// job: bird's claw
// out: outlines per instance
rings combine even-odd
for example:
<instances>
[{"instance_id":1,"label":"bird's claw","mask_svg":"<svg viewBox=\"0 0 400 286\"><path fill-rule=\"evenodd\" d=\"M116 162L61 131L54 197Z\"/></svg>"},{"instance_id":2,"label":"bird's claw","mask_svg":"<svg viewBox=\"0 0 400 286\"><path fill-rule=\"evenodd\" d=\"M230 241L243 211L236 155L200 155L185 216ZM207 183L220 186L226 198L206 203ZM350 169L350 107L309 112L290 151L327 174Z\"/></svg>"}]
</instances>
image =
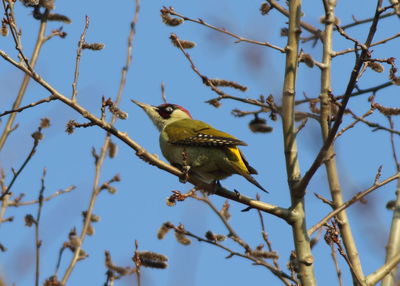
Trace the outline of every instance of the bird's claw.
<instances>
[{"instance_id":1,"label":"bird's claw","mask_svg":"<svg viewBox=\"0 0 400 286\"><path fill-rule=\"evenodd\" d=\"M179 181L182 183L186 183L188 181L189 175L190 166L184 166L181 168L182 174L183 172L182 176L179 177Z\"/></svg>"}]
</instances>

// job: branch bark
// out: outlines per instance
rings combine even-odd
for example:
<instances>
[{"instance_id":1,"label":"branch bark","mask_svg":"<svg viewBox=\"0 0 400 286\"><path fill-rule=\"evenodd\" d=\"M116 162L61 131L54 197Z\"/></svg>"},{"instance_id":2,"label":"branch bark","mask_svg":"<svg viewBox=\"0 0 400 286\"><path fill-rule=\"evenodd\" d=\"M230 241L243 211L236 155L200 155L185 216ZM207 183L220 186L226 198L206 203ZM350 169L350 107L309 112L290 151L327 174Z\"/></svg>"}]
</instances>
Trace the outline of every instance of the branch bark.
<instances>
[{"instance_id":1,"label":"branch bark","mask_svg":"<svg viewBox=\"0 0 400 286\"><path fill-rule=\"evenodd\" d=\"M334 12L336 4L336 0L324 0L325 17L325 29L323 35L323 68L321 73L320 110L320 125L323 139L323 143L327 141L330 130L330 124L332 116L332 111L335 103L331 102L330 95L332 92L331 80L332 52L332 44L335 16ZM358 253L357 247L354 240L349 221L345 209L337 214L340 232L342 237L344 246L346 250L347 256L354 272L353 279L353 284L358 286L358 281L356 277L363 279L364 275ZM330 159L325 160L325 167L334 208L337 208L344 203L335 157L334 145L330 144L326 152L326 157Z\"/></svg>"},{"instance_id":2,"label":"branch bark","mask_svg":"<svg viewBox=\"0 0 400 286\"><path fill-rule=\"evenodd\" d=\"M386 255L385 262L388 263L395 257L396 253L400 247L400 179L397 179L396 194L396 200L393 212L392 220L388 242L386 248ZM390 274L384 277L382 282L382 286L391 286L395 285L397 272L395 266ZM400 165L397 156L394 140L394 134L390 132L390 140L392 147L393 157L397 172L400 172ZM394 124L390 117L389 118L390 128L394 129Z\"/></svg>"},{"instance_id":3,"label":"branch bark","mask_svg":"<svg viewBox=\"0 0 400 286\"><path fill-rule=\"evenodd\" d=\"M295 188L301 177L300 168L298 160L298 154L296 138L296 132L294 116L296 77L298 62L299 39L301 31L300 20L302 12L300 0L293 0L289 2L289 20L288 41L286 49L286 56L285 73L282 102L282 120L283 126L284 148L288 181L291 194L291 199L292 203L291 210L293 215L291 223L296 254L299 264L299 270L298 275L302 285L307 286L316 285L313 263L314 259L311 252L309 235L307 235L304 196L297 196Z\"/></svg>"},{"instance_id":4,"label":"branch bark","mask_svg":"<svg viewBox=\"0 0 400 286\"><path fill-rule=\"evenodd\" d=\"M37 38L34 49L32 53L31 59L28 66L34 69L42 47L45 41L44 35L46 30L47 22L47 17L42 17L40 24ZM18 109L21 103L24 96L29 83L31 77L29 74L25 73L24 77L17 95L12 107L12 111ZM13 129L13 124L15 120L17 113L12 113L8 118L6 123L2 134L0 138L0 151L1 151L9 135ZM45 14L49 12L47 8Z\"/></svg>"}]
</instances>

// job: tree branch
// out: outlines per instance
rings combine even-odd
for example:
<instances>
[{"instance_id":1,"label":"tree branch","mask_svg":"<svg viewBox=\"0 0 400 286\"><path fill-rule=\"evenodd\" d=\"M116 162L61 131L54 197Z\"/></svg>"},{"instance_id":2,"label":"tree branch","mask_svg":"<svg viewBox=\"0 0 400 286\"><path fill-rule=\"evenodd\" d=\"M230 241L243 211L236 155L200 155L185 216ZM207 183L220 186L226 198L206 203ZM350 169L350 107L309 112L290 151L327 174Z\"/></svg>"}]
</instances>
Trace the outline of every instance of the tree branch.
<instances>
[{"instance_id":1,"label":"tree branch","mask_svg":"<svg viewBox=\"0 0 400 286\"><path fill-rule=\"evenodd\" d=\"M397 252L394 256L381 267L366 277L365 282L366 286L371 286L375 285L387 275L388 275L390 271L399 264L400 260L400 252Z\"/></svg>"},{"instance_id":2,"label":"tree branch","mask_svg":"<svg viewBox=\"0 0 400 286\"><path fill-rule=\"evenodd\" d=\"M324 161L326 157L327 152L333 142L340 125L352 92L356 85L360 72L365 60L369 58L369 48L375 34L380 14L383 12L381 8L383 0L378 0L378 2L375 14L374 20L371 25L367 38L364 45L367 49L363 49L361 55L357 58L353 69L352 70L349 81L346 88L345 94L341 102L341 106L337 112L336 119L323 145L314 161L300 182L296 185L296 192L300 196L304 196L305 190L311 179L315 173Z\"/></svg>"},{"instance_id":3,"label":"tree branch","mask_svg":"<svg viewBox=\"0 0 400 286\"><path fill-rule=\"evenodd\" d=\"M25 74L16 98L12 106L12 110L18 109L21 103L26 91L29 82L31 78L30 75L35 66L44 42L44 37L46 29L47 23L47 17L42 17L40 24L37 38L31 58L30 62L27 64L29 72ZM3 132L0 138L0 151L1 151L9 135L13 129L13 125L16 117L16 113L12 113L8 119L3 130ZM19 41L14 37L17 49L23 58L27 58L23 55L21 48L19 48ZM5 0L2 0L4 7L6 7ZM46 15L50 12L46 8L45 15ZM14 29L10 27L12 32Z\"/></svg>"},{"instance_id":4,"label":"tree branch","mask_svg":"<svg viewBox=\"0 0 400 286\"><path fill-rule=\"evenodd\" d=\"M322 219L316 224L307 231L310 236L317 230L325 224L332 218L342 211L361 199L373 191L384 185L385 185L392 181L400 178L400 173L396 173L396 174L386 179L381 182L376 182L374 185L367 189L363 191L358 193L349 200L336 208L335 210L331 212Z\"/></svg>"},{"instance_id":5,"label":"tree branch","mask_svg":"<svg viewBox=\"0 0 400 286\"><path fill-rule=\"evenodd\" d=\"M86 14L85 19L85 26L78 43L78 48L77 48L75 65L74 80L72 84L72 94L71 99L72 101L76 101L77 91L77 83L79 75L79 70L81 55L84 43L85 43L86 34L89 26L89 18Z\"/></svg>"},{"instance_id":6,"label":"tree branch","mask_svg":"<svg viewBox=\"0 0 400 286\"><path fill-rule=\"evenodd\" d=\"M236 39L235 43L244 42L269 47L276 50L282 52L280 53L285 53L284 49L278 46L271 44L267 42L263 42L249 39L242 37L234 33L230 32L225 29L214 26L207 23L201 19L193 19L185 16L178 13L171 7L168 8L164 6L162 12L168 13L172 15L180 18L186 21L194 22L195 23L202 25L211 29L230 36Z\"/></svg>"}]
</instances>

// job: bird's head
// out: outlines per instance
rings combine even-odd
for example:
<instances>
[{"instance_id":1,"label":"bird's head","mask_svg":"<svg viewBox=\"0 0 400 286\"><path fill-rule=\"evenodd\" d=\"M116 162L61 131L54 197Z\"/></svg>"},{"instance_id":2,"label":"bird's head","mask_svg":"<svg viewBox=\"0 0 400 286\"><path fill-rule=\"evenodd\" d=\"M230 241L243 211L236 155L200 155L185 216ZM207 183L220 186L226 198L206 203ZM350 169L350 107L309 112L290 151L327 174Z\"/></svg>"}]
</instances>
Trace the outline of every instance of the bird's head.
<instances>
[{"instance_id":1,"label":"bird's head","mask_svg":"<svg viewBox=\"0 0 400 286\"><path fill-rule=\"evenodd\" d=\"M166 103L158 106L154 106L136 101L137 100L132 100L133 104L134 103L143 109L153 122L160 131L167 125L177 120L184 119L190 119L192 118L188 110L179 105Z\"/></svg>"}]
</instances>

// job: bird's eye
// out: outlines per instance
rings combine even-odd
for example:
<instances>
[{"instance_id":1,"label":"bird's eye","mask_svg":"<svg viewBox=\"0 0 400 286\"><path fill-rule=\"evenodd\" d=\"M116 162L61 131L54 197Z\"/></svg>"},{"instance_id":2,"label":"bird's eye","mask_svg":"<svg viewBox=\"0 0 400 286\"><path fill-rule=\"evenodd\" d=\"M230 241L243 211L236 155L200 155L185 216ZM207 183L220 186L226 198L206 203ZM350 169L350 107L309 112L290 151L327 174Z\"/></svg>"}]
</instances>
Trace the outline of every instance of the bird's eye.
<instances>
[{"instance_id":1,"label":"bird's eye","mask_svg":"<svg viewBox=\"0 0 400 286\"><path fill-rule=\"evenodd\" d=\"M165 108L165 111L169 113L172 113L174 109L172 108L174 107L169 106Z\"/></svg>"}]
</instances>

